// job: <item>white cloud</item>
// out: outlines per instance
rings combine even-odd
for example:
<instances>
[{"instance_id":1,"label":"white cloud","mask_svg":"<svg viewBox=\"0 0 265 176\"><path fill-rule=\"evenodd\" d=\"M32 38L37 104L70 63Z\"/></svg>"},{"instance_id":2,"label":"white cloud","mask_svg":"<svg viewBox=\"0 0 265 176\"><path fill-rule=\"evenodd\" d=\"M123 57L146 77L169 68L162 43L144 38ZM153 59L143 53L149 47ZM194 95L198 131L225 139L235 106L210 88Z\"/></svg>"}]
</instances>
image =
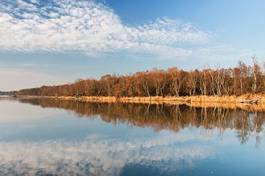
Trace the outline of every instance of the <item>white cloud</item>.
<instances>
[{"instance_id":1,"label":"white cloud","mask_svg":"<svg viewBox=\"0 0 265 176\"><path fill-rule=\"evenodd\" d=\"M156 55L163 57L185 57L191 55L192 50L178 46L183 45L195 45L207 42L209 38L209 34L197 29L190 24L182 23L168 19L159 19L144 25L132 26L124 24L116 14L109 8L98 2L90 0L85 1L81 0L74 1L70 0L50 0L43 4L38 0L24 1L26 0L18 0L14 2L8 0L4 0L0 5L0 50L24 51L29 52L42 51L57 52L74 51L86 53L91 55L124 51L131 53L140 53Z\"/></svg>"},{"instance_id":2,"label":"white cloud","mask_svg":"<svg viewBox=\"0 0 265 176\"><path fill-rule=\"evenodd\" d=\"M162 136L158 135L150 139L146 138L141 138L130 140L122 140L103 136L93 135L82 141L63 141L57 140L53 141L31 142L21 142L17 141L11 142L0 142L0 161L1 173L9 175L13 173L31 175L36 175L36 173L63 175L107 175L111 176L120 175L122 169L126 166L137 164L148 167L155 167L162 173L174 172L182 167L187 167L192 165L194 161L203 159L213 154L213 150L205 145L181 146L177 147L175 144L185 141L194 140L194 137L177 135Z\"/></svg>"},{"instance_id":3,"label":"white cloud","mask_svg":"<svg viewBox=\"0 0 265 176\"><path fill-rule=\"evenodd\" d=\"M199 47L193 50L193 54L192 52L191 58L195 58L200 60L201 63L205 63L210 64L206 66L215 67L225 67L237 64L240 59L246 63L251 64L251 59L250 59L253 55L253 51L247 49L239 48L235 47L231 45L227 45L217 44L219 45L215 45L204 47Z\"/></svg>"}]
</instances>

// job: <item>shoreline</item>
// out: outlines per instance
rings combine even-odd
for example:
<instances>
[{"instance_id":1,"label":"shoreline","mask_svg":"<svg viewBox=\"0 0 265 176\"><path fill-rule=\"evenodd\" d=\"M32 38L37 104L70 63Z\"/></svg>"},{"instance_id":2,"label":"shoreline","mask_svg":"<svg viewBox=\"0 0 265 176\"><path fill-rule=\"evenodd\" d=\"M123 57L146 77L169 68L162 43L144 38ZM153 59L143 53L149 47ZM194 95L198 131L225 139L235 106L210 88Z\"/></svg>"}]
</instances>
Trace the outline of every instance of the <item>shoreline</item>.
<instances>
[{"instance_id":1,"label":"shoreline","mask_svg":"<svg viewBox=\"0 0 265 176\"><path fill-rule=\"evenodd\" d=\"M95 102L118 103L131 103L154 104L184 104L189 103L191 104L196 103L194 104L201 103L217 103L224 104L228 103L239 104L250 104L248 105L257 104L265 104L265 94L244 94L246 95L234 96L236 95L226 96L209 96L205 95L191 96L183 96L175 97L171 96L165 97L158 96L144 97L125 97L103 96L82 96L78 97L74 96L40 96L22 95L18 95L14 97L21 98L49 98L53 99L70 100L76 101L91 102Z\"/></svg>"},{"instance_id":2,"label":"shoreline","mask_svg":"<svg viewBox=\"0 0 265 176\"><path fill-rule=\"evenodd\" d=\"M247 95L235 96L194 96L172 97L115 97L89 96L91 97L85 96L78 97L70 96L23 96L17 96L18 99L30 99L39 98L37 99L45 98L59 100L74 101L83 102L106 103L123 103L146 104L155 104L160 105L158 104L179 105L186 105L192 107L201 107L205 108L209 107L216 107L232 109L237 109L237 108L246 110L251 111L265 111L265 94L245 94Z\"/></svg>"}]
</instances>

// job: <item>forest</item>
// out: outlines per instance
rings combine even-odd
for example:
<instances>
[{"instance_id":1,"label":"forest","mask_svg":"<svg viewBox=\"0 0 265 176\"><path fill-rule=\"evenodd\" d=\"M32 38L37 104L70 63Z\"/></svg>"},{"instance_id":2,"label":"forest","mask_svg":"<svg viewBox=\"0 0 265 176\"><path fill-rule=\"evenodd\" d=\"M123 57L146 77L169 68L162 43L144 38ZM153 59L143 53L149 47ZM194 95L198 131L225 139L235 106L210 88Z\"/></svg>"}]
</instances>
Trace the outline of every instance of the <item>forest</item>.
<instances>
[{"instance_id":1,"label":"forest","mask_svg":"<svg viewBox=\"0 0 265 176\"><path fill-rule=\"evenodd\" d=\"M133 74L125 75L105 75L98 79L80 79L73 83L53 86L44 86L37 88L25 89L15 92L16 95L48 96L104 96L127 97L140 97L163 96L161 97L170 96L183 96L206 95L220 96L229 95L241 95L250 93L252 94L265 92L265 75L264 68L253 59L253 62L250 66L240 61L237 66L230 68L224 68L210 69L210 68L198 70L197 69L188 71L174 67L166 70L154 69L150 71L137 72Z\"/></svg>"}]
</instances>

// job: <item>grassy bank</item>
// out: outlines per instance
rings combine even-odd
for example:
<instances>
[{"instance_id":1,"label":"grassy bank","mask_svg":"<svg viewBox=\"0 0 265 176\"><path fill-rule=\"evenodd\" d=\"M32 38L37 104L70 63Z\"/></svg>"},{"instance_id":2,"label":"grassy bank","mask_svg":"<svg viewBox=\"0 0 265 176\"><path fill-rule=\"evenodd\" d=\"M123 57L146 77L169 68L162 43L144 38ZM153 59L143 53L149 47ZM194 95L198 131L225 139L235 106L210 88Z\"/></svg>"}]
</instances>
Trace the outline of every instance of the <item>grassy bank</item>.
<instances>
[{"instance_id":1,"label":"grassy bank","mask_svg":"<svg viewBox=\"0 0 265 176\"><path fill-rule=\"evenodd\" d=\"M74 101L87 102L110 103L125 103L148 104L158 104L181 105L185 105L193 107L201 107L205 108L210 107L219 107L229 109L242 109L247 111L260 112L265 112L265 94L245 94L247 95L237 96L194 96L172 97L118 97L120 98L114 97L101 97L103 96L94 97L82 96L84 97L62 96L58 97L52 96L20 96L17 98L23 99L42 98L46 98L58 100Z\"/></svg>"},{"instance_id":2,"label":"grassy bank","mask_svg":"<svg viewBox=\"0 0 265 176\"><path fill-rule=\"evenodd\" d=\"M42 97L42 96L38 97L34 96L22 96L19 98L51 98L64 100L68 100L88 102L97 102L114 103L118 102L123 103L131 103L154 104L185 104L197 106L199 105L216 106L214 105L223 106L227 104L234 105L236 104L241 105L259 105L264 104L265 106L265 94L245 94L247 95L235 96L192 96L170 97L114 97L92 96L83 96L79 97L69 96L61 96L57 97L53 96L46 96Z\"/></svg>"}]
</instances>

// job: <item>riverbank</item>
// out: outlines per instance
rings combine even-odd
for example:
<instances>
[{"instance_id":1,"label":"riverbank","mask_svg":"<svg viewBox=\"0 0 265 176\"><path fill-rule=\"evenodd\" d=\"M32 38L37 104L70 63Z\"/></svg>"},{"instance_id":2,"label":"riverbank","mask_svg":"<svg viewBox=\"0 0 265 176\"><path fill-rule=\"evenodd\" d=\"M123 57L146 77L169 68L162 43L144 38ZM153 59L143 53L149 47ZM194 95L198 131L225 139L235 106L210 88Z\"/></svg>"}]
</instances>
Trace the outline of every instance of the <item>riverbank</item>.
<instances>
[{"instance_id":1,"label":"riverbank","mask_svg":"<svg viewBox=\"0 0 265 176\"><path fill-rule=\"evenodd\" d=\"M264 104L265 106L265 94L245 94L247 95L235 96L192 96L170 97L162 97L158 96L154 97L115 97L93 96L82 96L78 97L70 96L17 96L20 98L48 98L64 100L80 101L85 102L92 102L115 103L131 103L154 104L195 104L193 105L202 104L220 104L218 105L225 104L242 104L240 105L246 104L250 105L259 104Z\"/></svg>"},{"instance_id":2,"label":"riverbank","mask_svg":"<svg viewBox=\"0 0 265 176\"><path fill-rule=\"evenodd\" d=\"M245 94L247 95L235 96L194 96L172 97L115 97L102 97L100 96L96 97L92 97L84 96L82 97L64 96L19 96L16 98L23 99L45 98L64 101L92 102L99 103L124 103L147 104L155 104L182 105L186 105L192 107L197 107L206 108L217 107L229 109L242 109L247 111L260 112L265 112L265 94Z\"/></svg>"}]
</instances>

